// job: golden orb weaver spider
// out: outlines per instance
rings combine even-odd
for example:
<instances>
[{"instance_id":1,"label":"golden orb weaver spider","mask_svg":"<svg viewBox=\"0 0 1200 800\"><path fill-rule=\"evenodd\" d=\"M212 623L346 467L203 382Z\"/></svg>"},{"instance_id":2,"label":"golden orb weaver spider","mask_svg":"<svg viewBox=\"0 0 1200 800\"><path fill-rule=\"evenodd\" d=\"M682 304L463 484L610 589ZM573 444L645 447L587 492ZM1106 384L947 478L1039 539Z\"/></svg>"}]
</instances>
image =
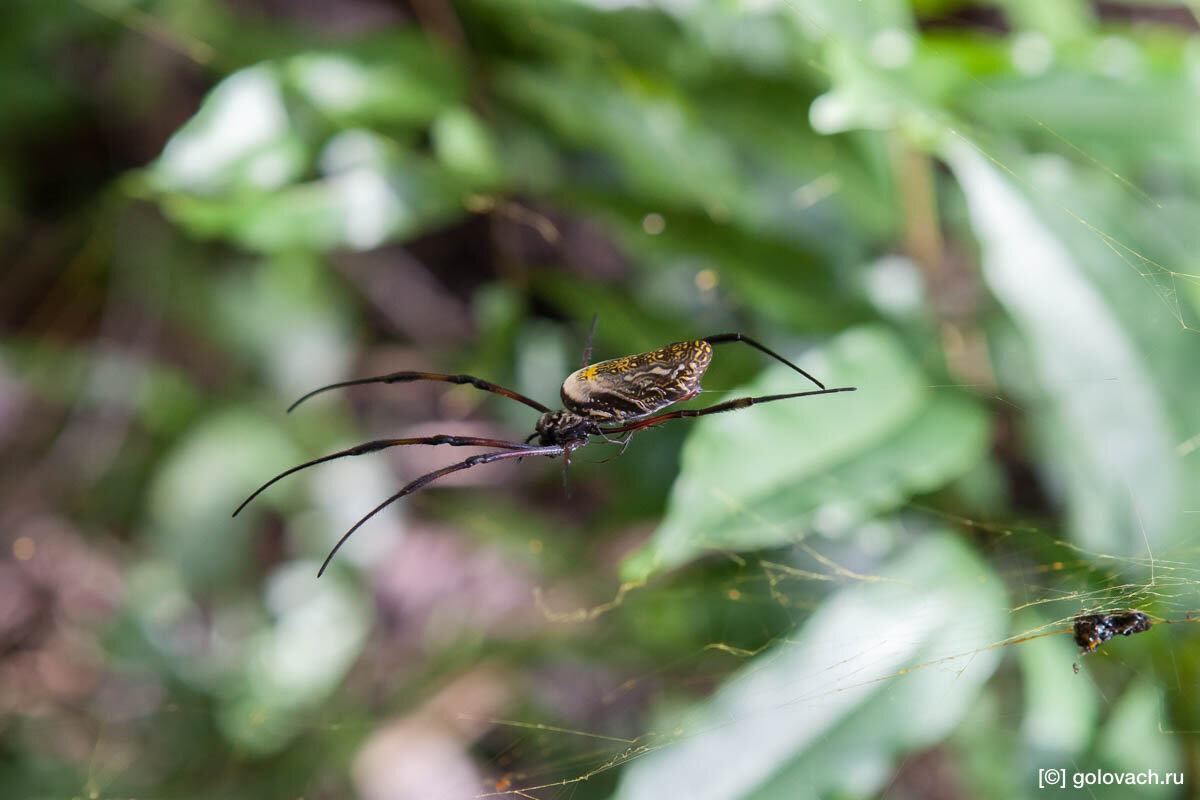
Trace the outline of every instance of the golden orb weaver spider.
<instances>
[{"instance_id":1,"label":"golden orb weaver spider","mask_svg":"<svg viewBox=\"0 0 1200 800\"><path fill-rule=\"evenodd\" d=\"M725 333L671 344L651 352L589 364L596 325L594 318L579 369L564 379L560 394L563 408L555 411L522 394L473 376L405 371L339 382L316 389L299 398L287 409L289 413L306 400L328 390L364 384L433 381L467 385L518 401L541 412L533 433L523 442L448 435L374 440L312 460L286 470L260 486L232 514L236 517L252 500L276 482L300 470L343 457L356 456L404 445L440 445L494 448L496 452L476 455L426 474L410 482L359 519L335 544L318 570L321 577L334 556L356 530L389 505L448 474L505 459L539 456L564 457L564 481L568 473L571 453L599 436L612 443L611 435L625 434L625 440L615 440L624 447L635 432L674 419L698 417L745 408L756 404L809 396L855 391L856 387L827 388L817 379L777 353L741 333ZM712 359L714 344L742 342L776 359L814 383L819 390L732 399L705 408L656 413L670 405L693 398L701 392L700 382Z\"/></svg>"}]
</instances>

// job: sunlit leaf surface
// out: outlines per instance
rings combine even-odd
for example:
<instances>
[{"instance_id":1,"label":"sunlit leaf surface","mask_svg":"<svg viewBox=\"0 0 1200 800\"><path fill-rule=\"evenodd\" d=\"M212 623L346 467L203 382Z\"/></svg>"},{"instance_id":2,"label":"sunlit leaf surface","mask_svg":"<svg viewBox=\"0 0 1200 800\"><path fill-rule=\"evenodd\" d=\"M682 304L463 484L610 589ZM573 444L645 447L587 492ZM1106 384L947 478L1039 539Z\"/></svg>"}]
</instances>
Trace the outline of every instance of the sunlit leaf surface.
<instances>
[{"instance_id":1,"label":"sunlit leaf surface","mask_svg":"<svg viewBox=\"0 0 1200 800\"><path fill-rule=\"evenodd\" d=\"M681 739L650 753L632 764L616 796L624 800L680 795L699 800L746 797L821 797L840 794L871 795L885 784L894 760L941 737L954 726L996 666L998 653L984 649L1004 632L1005 597L998 579L962 543L942 532L928 532L922 542L901 553L867 582L852 584L831 595L804 625L738 671L706 701L675 719L661 721L666 731L679 730Z\"/></svg>"}]
</instances>

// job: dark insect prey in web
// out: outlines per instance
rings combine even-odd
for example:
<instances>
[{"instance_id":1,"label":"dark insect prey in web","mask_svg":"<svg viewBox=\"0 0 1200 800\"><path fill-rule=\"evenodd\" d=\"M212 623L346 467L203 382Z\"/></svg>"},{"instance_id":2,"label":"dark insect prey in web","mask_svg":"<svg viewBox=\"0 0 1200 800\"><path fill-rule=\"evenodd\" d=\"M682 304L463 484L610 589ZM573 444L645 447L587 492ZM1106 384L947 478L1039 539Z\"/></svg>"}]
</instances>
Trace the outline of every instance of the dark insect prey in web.
<instances>
[{"instance_id":1,"label":"dark insect prey in web","mask_svg":"<svg viewBox=\"0 0 1200 800\"><path fill-rule=\"evenodd\" d=\"M1074 636L1076 644L1082 648L1081 654L1089 654L1095 652L1098 647L1117 635L1127 636L1148 630L1153 623L1145 613L1134 611L1122 611L1107 614L1082 615L1074 619Z\"/></svg>"},{"instance_id":2,"label":"dark insect prey in web","mask_svg":"<svg viewBox=\"0 0 1200 800\"><path fill-rule=\"evenodd\" d=\"M542 413L532 434L523 442L449 435L374 440L300 464L272 478L250 495L234 512L235 517L247 504L275 482L302 469L343 457L363 455L402 445L441 445L492 448L493 452L476 455L418 477L367 513L337 541L317 574L321 576L337 551L358 528L390 504L447 475L479 465L507 459L540 456L564 458L564 481L566 481L572 452L590 443L597 436L610 443L621 445L621 453L635 432L675 419L698 417L746 408L756 404L817 395L854 391L856 387L826 388L820 381L777 353L741 333L724 333L672 344L654 351L589 365L595 326L594 319L579 369L564 379L560 393L563 408L556 411L522 394L473 376L417 372L400 372L345 381L315 389L294 402L288 411L315 395L333 389L372 383L386 384L431 381L469 385L522 403ZM657 413L670 405L694 398L701 392L701 380L712 359L714 345L740 341L785 364L817 386L818 390L731 399L708 407Z\"/></svg>"}]
</instances>

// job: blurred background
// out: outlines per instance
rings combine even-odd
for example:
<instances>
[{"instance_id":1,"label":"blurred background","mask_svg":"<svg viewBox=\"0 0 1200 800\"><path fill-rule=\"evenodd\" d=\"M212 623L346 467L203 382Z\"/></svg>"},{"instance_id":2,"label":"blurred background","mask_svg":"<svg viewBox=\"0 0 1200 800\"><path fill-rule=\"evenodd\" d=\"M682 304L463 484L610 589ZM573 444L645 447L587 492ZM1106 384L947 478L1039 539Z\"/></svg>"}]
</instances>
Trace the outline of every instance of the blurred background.
<instances>
[{"instance_id":1,"label":"blurred background","mask_svg":"<svg viewBox=\"0 0 1200 800\"><path fill-rule=\"evenodd\" d=\"M1200 556L1200 10L1194 2L698 0L341 0L20 0L8 3L0 39L0 541L0 794L7 798L618 798L1006 798L1038 795L1039 769L1182 774L1183 786L1089 787L1091 797L1196 797L1200 768ZM557 459L474 467L396 504L361 528L319 581L316 567L343 531L404 483L473 451L413 446L318 466L275 484L234 520L229 514L257 485L292 465L373 438L441 433L525 439L538 414L504 398L442 383L357 387L284 411L298 395L328 382L406 369L475 374L556 406L560 381L577 366L593 313L598 360L722 331L744 331L850 393L808 398L659 427L636 435L625 452L600 441L576 455L568 499ZM747 347L719 347L695 408L743 395L809 390L805 380ZM1069 631L1075 615L1132 608L1150 614L1154 628L1081 657Z\"/></svg>"}]
</instances>

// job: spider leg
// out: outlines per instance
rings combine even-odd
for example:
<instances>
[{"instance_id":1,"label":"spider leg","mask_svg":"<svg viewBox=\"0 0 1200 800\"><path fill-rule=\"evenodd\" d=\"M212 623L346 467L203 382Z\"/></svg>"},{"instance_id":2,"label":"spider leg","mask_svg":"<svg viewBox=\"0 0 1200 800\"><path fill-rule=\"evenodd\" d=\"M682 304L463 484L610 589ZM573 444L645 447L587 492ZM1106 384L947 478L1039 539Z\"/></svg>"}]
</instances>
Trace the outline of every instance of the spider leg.
<instances>
[{"instance_id":1,"label":"spider leg","mask_svg":"<svg viewBox=\"0 0 1200 800\"><path fill-rule=\"evenodd\" d=\"M599 434L608 444L618 444L622 445L622 452L627 445L632 435L632 432L622 439L611 438L605 434L605 431L601 430Z\"/></svg>"},{"instance_id":2,"label":"spider leg","mask_svg":"<svg viewBox=\"0 0 1200 800\"><path fill-rule=\"evenodd\" d=\"M731 342L742 342L768 355L786 365L795 371L803 375L820 388L825 389L824 385L814 377L798 366L758 342L743 334L734 332L712 335L703 339L712 345Z\"/></svg>"},{"instance_id":3,"label":"spider leg","mask_svg":"<svg viewBox=\"0 0 1200 800\"><path fill-rule=\"evenodd\" d=\"M325 559L318 572L318 577L322 576L334 556L353 533L373 517L388 506L405 496L417 491L430 483L446 475L478 465L509 458L517 458L527 456L555 456L563 454L566 449L562 444L550 446L526 448L518 450L504 451L472 456L464 460L426 474L404 486L401 490L389 497L361 518L338 540Z\"/></svg>"},{"instance_id":4,"label":"spider leg","mask_svg":"<svg viewBox=\"0 0 1200 800\"><path fill-rule=\"evenodd\" d=\"M698 417L745 408L757 404L801 397L855 391L857 387L841 387L832 389L764 396L735 398L706 408L696 409L683 409L639 420L619 427L603 429L603 433L613 434L637 431L673 419Z\"/></svg>"},{"instance_id":5,"label":"spider leg","mask_svg":"<svg viewBox=\"0 0 1200 800\"><path fill-rule=\"evenodd\" d=\"M257 489L237 507L232 516L236 517L241 510L266 489L281 479L306 468L340 458L366 454L397 446L408 445L439 445L493 447L509 450L521 450L528 449L527 445L510 441L443 435L401 439L388 439L374 440L303 463L287 470L272 478Z\"/></svg>"},{"instance_id":6,"label":"spider leg","mask_svg":"<svg viewBox=\"0 0 1200 800\"><path fill-rule=\"evenodd\" d=\"M317 394L334 389L373 383L404 383L424 380L445 382L455 384L469 384L479 389L513 399L544 413L549 412L549 408L530 398L509 389L470 375L456 375L403 371L372 377L348 380L324 386L309 392L298 399L287 409L289 413L299 405Z\"/></svg>"},{"instance_id":7,"label":"spider leg","mask_svg":"<svg viewBox=\"0 0 1200 800\"><path fill-rule=\"evenodd\" d=\"M598 312L593 317L591 328L586 341L585 347L581 361L580 369L588 366L592 353L593 342L598 323Z\"/></svg>"},{"instance_id":8,"label":"spider leg","mask_svg":"<svg viewBox=\"0 0 1200 800\"><path fill-rule=\"evenodd\" d=\"M614 444L619 444L621 447L619 452L603 459L598 463L607 463L624 454L632 438L635 431L629 431L623 439L612 439L606 436L601 431L601 435L607 443Z\"/></svg>"}]
</instances>

